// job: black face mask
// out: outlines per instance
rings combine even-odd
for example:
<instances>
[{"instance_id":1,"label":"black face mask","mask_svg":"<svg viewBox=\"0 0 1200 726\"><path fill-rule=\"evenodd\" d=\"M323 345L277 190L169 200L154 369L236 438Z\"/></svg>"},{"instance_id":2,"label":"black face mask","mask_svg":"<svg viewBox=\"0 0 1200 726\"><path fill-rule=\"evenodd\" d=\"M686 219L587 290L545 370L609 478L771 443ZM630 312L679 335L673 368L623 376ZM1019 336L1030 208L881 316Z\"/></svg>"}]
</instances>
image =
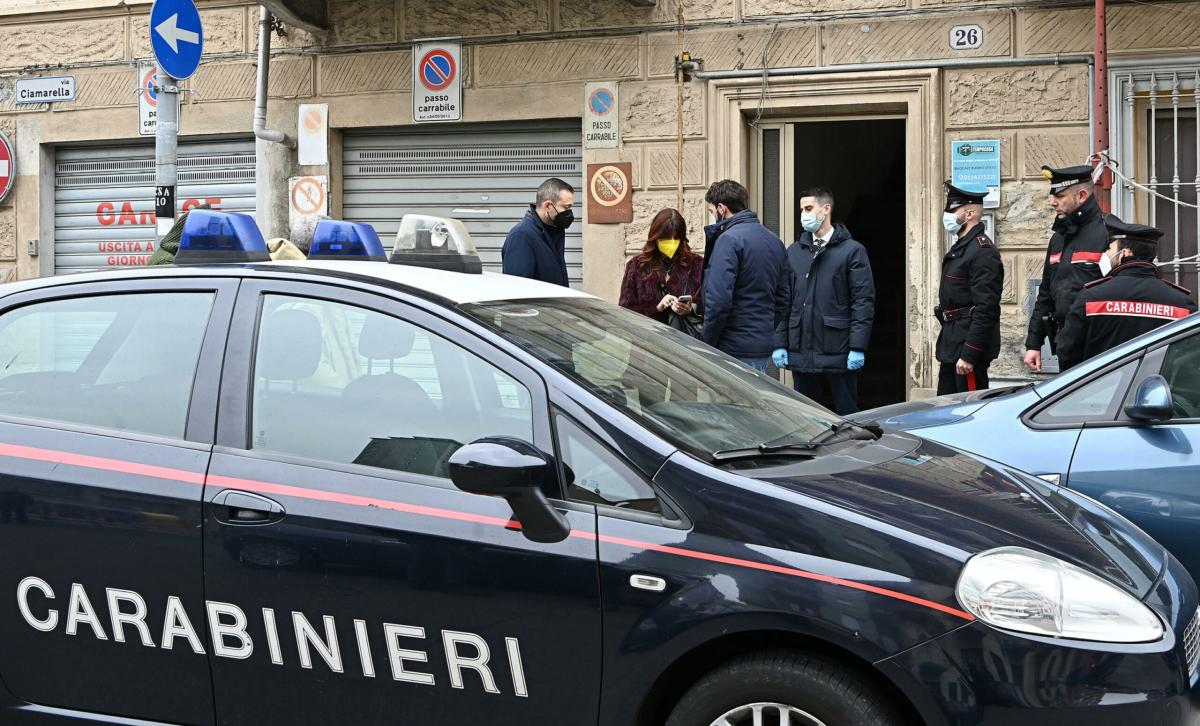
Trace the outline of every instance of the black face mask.
<instances>
[{"instance_id":1,"label":"black face mask","mask_svg":"<svg viewBox=\"0 0 1200 726\"><path fill-rule=\"evenodd\" d=\"M550 223L552 225L562 230L568 229L574 223L574 218L573 209L568 209L566 210L558 211L555 217Z\"/></svg>"}]
</instances>

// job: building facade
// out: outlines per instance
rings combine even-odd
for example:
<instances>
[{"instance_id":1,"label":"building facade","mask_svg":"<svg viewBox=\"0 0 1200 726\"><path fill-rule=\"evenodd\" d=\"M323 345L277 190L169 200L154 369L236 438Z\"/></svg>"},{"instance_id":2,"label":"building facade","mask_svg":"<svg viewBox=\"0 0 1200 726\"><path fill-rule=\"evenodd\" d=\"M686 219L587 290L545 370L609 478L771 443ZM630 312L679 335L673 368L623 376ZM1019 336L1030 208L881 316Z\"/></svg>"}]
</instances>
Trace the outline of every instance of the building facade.
<instances>
[{"instance_id":1,"label":"building facade","mask_svg":"<svg viewBox=\"0 0 1200 726\"><path fill-rule=\"evenodd\" d=\"M587 164L624 160L632 164L633 223L575 225L568 260L573 282L590 292L615 300L625 260L642 245L653 213L682 199L693 246L703 245L704 190L713 179L744 180L764 221L788 242L798 234L797 196L807 185L829 186L836 196L834 216L868 246L879 290L878 320L862 381L864 406L922 394L934 385L935 299L946 238L940 223L941 181L950 175L953 140L999 140L1002 198L991 214L1005 265L1002 354L992 377L1019 376L1030 284L1040 276L1051 220L1039 166L1084 164L1091 153L1092 6L940 0L683 0L650 6L626 0L329 0L327 31L290 28L273 42L267 126L295 137L300 104L328 104L328 165L299 166L294 149L253 139L258 6L203 0L206 57L182 95L179 203L254 212L268 236L287 236L290 178L325 175L331 214L374 223L387 238L407 211L423 210L466 218L486 260L496 261L504 234L526 208L540 179L556 175L582 185ZM141 0L0 1L0 128L16 147L16 188L0 208L0 267L10 279L145 262L153 240L153 138L138 135L149 56L148 2ZM1194 202L1200 186L1196 152L1200 42L1200 2L1111 4L1108 19L1112 91L1113 154L1130 176L1173 198ZM462 38L463 123L412 124L412 45L417 39ZM1183 253L1195 254L1198 212L1126 187L1114 189L1114 205L1127 216L1166 226ZM597 80L617 84L620 143L615 149L583 149L584 86ZM18 104L11 87L18 78L73 75L78 97L66 102ZM682 49L703 69L677 84L674 60ZM1180 265L1176 273L1194 285L1195 265Z\"/></svg>"}]
</instances>

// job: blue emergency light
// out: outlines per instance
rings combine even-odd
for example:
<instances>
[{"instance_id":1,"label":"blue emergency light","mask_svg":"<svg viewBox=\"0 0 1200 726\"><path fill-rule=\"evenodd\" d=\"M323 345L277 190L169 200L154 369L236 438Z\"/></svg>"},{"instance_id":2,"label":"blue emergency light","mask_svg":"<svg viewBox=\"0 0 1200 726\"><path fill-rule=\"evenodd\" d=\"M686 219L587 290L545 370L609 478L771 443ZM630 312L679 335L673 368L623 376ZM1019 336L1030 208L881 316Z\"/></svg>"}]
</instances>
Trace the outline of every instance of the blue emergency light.
<instances>
[{"instance_id":1,"label":"blue emergency light","mask_svg":"<svg viewBox=\"0 0 1200 726\"><path fill-rule=\"evenodd\" d=\"M388 261L382 242L371 224L327 219L321 219L314 231L308 255L309 260L343 260Z\"/></svg>"},{"instance_id":2,"label":"blue emergency light","mask_svg":"<svg viewBox=\"0 0 1200 726\"><path fill-rule=\"evenodd\" d=\"M175 259L175 264L189 264L265 262L271 260L267 245L253 218L246 214L198 209L188 213Z\"/></svg>"}]
</instances>

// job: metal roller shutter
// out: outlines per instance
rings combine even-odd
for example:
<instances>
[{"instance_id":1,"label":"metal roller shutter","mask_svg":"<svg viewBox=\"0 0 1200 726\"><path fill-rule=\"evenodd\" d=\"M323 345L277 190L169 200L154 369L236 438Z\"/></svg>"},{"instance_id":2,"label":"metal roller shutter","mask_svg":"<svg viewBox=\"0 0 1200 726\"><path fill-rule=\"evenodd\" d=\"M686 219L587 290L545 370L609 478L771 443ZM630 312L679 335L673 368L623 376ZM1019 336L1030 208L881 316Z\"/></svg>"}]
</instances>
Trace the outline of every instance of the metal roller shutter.
<instances>
[{"instance_id":1,"label":"metal roller shutter","mask_svg":"<svg viewBox=\"0 0 1200 726\"><path fill-rule=\"evenodd\" d=\"M153 144L130 143L117 146L66 147L57 149L55 169L55 274L144 265L154 250L155 230L154 200L155 174ZM179 143L177 200L181 211L206 202L221 210L254 213L255 202L255 148L253 140Z\"/></svg>"},{"instance_id":2,"label":"metal roller shutter","mask_svg":"<svg viewBox=\"0 0 1200 726\"><path fill-rule=\"evenodd\" d=\"M343 218L372 224L390 248L404 213L421 213L462 219L471 233L486 269L500 272L502 243L509 230L524 216L540 183L550 177L559 177L573 185L581 196L583 167L580 121L509 124L473 124L451 129L444 125L347 133L344 138L344 167ZM582 222L578 222L567 232L566 259L572 287L582 286ZM576 198L577 217L582 216L582 196Z\"/></svg>"}]
</instances>

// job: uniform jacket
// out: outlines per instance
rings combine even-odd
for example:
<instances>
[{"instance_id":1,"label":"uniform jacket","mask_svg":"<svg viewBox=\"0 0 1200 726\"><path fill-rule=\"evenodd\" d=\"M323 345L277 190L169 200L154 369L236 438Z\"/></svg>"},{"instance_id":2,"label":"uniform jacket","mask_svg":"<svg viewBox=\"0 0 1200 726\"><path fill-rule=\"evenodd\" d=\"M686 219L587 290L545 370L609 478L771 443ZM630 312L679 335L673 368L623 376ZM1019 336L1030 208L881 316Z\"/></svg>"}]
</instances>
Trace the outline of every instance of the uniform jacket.
<instances>
[{"instance_id":1,"label":"uniform jacket","mask_svg":"<svg viewBox=\"0 0 1200 726\"><path fill-rule=\"evenodd\" d=\"M1030 319L1026 344L1027 349L1040 349L1048 333L1042 321L1043 315L1053 313L1061 328L1071 307L1083 286L1087 283L1100 278L1099 259L1107 249L1109 242L1102 211L1092 196L1077 210L1063 219L1056 220L1053 227L1054 232L1049 245L1035 307ZM1059 358L1064 368L1079 362L1060 353Z\"/></svg>"},{"instance_id":2,"label":"uniform jacket","mask_svg":"<svg viewBox=\"0 0 1200 726\"><path fill-rule=\"evenodd\" d=\"M1174 320L1196 312L1197 306L1187 289L1162 279L1156 266L1152 262L1135 261L1118 265L1107 276L1086 285L1071 308L1058 341L1059 355L1077 361L1082 361Z\"/></svg>"},{"instance_id":3,"label":"uniform jacket","mask_svg":"<svg viewBox=\"0 0 1200 726\"><path fill-rule=\"evenodd\" d=\"M1001 258L992 241L987 237L982 224L977 224L961 238L957 240L943 258L942 276L939 289L939 302L942 312L971 310L970 315L942 323L936 346L936 359L942 363L955 363L959 358L976 365L986 364L998 357L1000 349L1000 302L1004 273Z\"/></svg>"},{"instance_id":4,"label":"uniform jacket","mask_svg":"<svg viewBox=\"0 0 1200 726\"><path fill-rule=\"evenodd\" d=\"M543 223L531 205L524 218L507 234L502 250L502 273L535 279L564 286L569 284L565 256L565 230Z\"/></svg>"},{"instance_id":5,"label":"uniform jacket","mask_svg":"<svg viewBox=\"0 0 1200 726\"><path fill-rule=\"evenodd\" d=\"M865 247L854 239L845 226L835 223L832 237L814 257L812 233L806 232L787 251L791 288L788 317L778 327L778 343L789 351L789 369L800 372L846 372L848 353L852 350L863 352L867 349L873 324L875 292L872 273Z\"/></svg>"},{"instance_id":6,"label":"uniform jacket","mask_svg":"<svg viewBox=\"0 0 1200 726\"><path fill-rule=\"evenodd\" d=\"M705 228L708 249L703 281L704 316L703 337L705 342L735 357L756 358L769 356L775 346L776 324L786 317L789 294L786 254L782 241L759 222L753 211L744 210L720 222Z\"/></svg>"},{"instance_id":7,"label":"uniform jacket","mask_svg":"<svg viewBox=\"0 0 1200 726\"><path fill-rule=\"evenodd\" d=\"M646 268L639 267L637 257L630 259L626 266L619 299L619 305L664 323L669 321L670 308L660 311L656 309L663 296L668 293L677 296L691 294L695 312L703 314L701 281L703 260L699 255L690 255L685 266L674 260L669 266L664 263L665 258L657 252L655 261Z\"/></svg>"}]
</instances>

